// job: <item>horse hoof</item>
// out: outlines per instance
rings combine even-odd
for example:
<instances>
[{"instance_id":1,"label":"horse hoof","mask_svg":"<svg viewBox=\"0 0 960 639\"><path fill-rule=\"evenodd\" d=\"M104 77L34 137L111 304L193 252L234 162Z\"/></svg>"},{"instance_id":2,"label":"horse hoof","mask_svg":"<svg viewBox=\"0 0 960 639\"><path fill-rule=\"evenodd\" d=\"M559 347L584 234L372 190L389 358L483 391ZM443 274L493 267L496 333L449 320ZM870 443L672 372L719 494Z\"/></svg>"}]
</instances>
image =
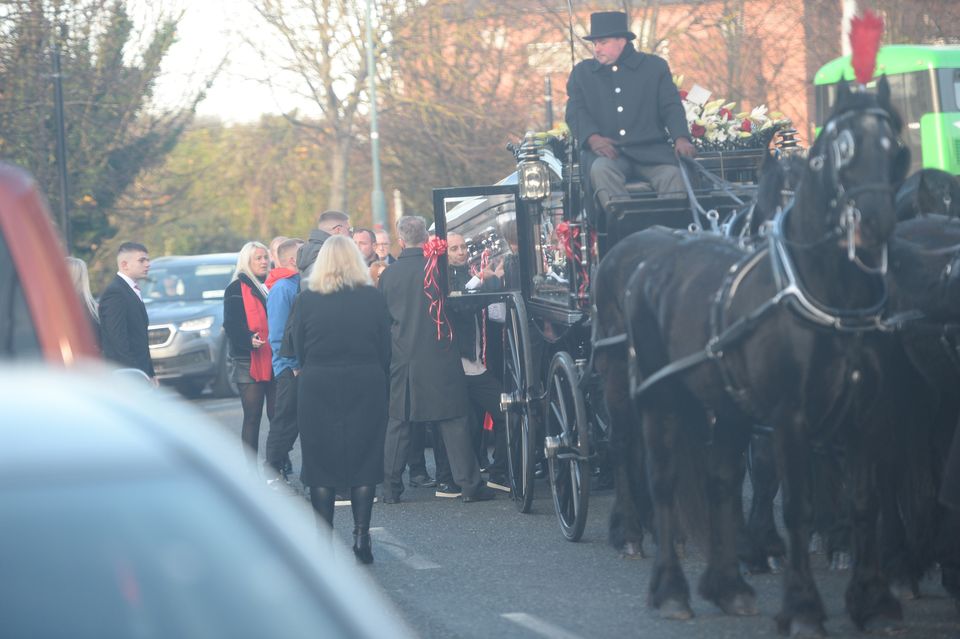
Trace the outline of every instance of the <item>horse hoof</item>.
<instances>
[{"instance_id":1,"label":"horse hoof","mask_svg":"<svg viewBox=\"0 0 960 639\"><path fill-rule=\"evenodd\" d=\"M774 574L778 574L782 573L784 565L784 558L777 556L768 556L767 560L767 564L770 573Z\"/></svg>"},{"instance_id":2,"label":"horse hoof","mask_svg":"<svg viewBox=\"0 0 960 639\"><path fill-rule=\"evenodd\" d=\"M721 607L725 614L737 616L755 616L759 613L754 596L746 593L741 593L736 595L726 604Z\"/></svg>"},{"instance_id":3,"label":"horse hoof","mask_svg":"<svg viewBox=\"0 0 960 639\"><path fill-rule=\"evenodd\" d=\"M851 565L851 556L849 552L843 551L837 551L832 554L831 562L829 569L832 571L846 571L850 569Z\"/></svg>"},{"instance_id":4,"label":"horse hoof","mask_svg":"<svg viewBox=\"0 0 960 639\"><path fill-rule=\"evenodd\" d=\"M681 621L692 619L694 615L689 605L685 602L673 599L668 599L659 608L659 614L661 618L670 620Z\"/></svg>"},{"instance_id":5,"label":"horse hoof","mask_svg":"<svg viewBox=\"0 0 960 639\"><path fill-rule=\"evenodd\" d=\"M621 552L620 554L621 558L632 559L642 559L646 557L642 546L642 542L626 542L621 548Z\"/></svg>"},{"instance_id":6,"label":"horse hoof","mask_svg":"<svg viewBox=\"0 0 960 639\"><path fill-rule=\"evenodd\" d=\"M826 636L826 632L821 623L809 622L794 619L790 625L790 639L822 639Z\"/></svg>"}]
</instances>

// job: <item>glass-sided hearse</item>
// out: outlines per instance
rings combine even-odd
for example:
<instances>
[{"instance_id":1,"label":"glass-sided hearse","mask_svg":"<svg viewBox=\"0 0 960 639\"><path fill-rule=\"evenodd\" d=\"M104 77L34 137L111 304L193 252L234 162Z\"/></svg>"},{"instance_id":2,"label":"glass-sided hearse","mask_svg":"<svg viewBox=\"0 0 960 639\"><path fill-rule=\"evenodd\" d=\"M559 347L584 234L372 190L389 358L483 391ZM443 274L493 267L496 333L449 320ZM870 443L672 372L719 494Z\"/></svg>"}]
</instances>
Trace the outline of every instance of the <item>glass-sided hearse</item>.
<instances>
[{"instance_id":1,"label":"glass-sided hearse","mask_svg":"<svg viewBox=\"0 0 960 639\"><path fill-rule=\"evenodd\" d=\"M590 194L583 192L577 154L567 136L528 133L521 144L513 148L518 170L495 185L434 189L435 228L438 237L445 240L448 233L459 233L467 242L470 268L477 272L503 264L502 290L492 294L475 290L450 290L445 256L440 259L440 280L449 306L465 303L485 308L486 337L489 351L488 366L502 354L503 387L502 404L506 416L509 477L513 498L522 513L532 509L536 465L544 459L562 532L571 541L579 540L584 528L591 485L609 482L604 472L607 426L599 381L591 369L591 275L607 250L622 236L657 224L673 228L716 228L754 197L757 171L766 148L706 153L685 168L688 191L675 198L657 198L644 183L628 185L629 195L612 202L608 215L599 214Z\"/></svg>"}]
</instances>

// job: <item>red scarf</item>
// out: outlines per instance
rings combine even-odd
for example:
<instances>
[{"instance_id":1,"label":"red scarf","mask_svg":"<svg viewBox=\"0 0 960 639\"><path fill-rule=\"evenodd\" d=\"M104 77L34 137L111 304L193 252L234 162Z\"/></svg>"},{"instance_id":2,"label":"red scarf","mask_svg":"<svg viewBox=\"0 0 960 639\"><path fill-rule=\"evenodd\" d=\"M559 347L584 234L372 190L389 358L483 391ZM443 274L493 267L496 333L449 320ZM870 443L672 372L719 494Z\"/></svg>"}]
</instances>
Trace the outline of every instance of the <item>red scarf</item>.
<instances>
[{"instance_id":1,"label":"red scarf","mask_svg":"<svg viewBox=\"0 0 960 639\"><path fill-rule=\"evenodd\" d=\"M244 308L246 316L247 326L252 333L257 333L264 344L258 348L251 348L251 360L250 373L252 378L258 382L269 382L272 378L272 353L269 341L269 333L266 310L260 298L254 294L251 286L245 282L241 282L241 289Z\"/></svg>"},{"instance_id":2,"label":"red scarf","mask_svg":"<svg viewBox=\"0 0 960 639\"><path fill-rule=\"evenodd\" d=\"M276 267L270 271L264 285L269 291L275 283L280 280L292 277L299 274L298 270L284 267Z\"/></svg>"}]
</instances>

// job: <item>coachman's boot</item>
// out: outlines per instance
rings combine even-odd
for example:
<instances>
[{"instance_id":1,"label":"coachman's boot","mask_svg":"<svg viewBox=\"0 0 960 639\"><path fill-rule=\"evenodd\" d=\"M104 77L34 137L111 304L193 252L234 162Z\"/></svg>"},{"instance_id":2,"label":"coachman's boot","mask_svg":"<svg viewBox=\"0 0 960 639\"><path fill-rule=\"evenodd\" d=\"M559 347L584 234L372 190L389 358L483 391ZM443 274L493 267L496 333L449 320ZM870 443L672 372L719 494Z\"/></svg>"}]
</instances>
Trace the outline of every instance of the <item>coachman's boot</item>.
<instances>
[{"instance_id":1,"label":"coachman's boot","mask_svg":"<svg viewBox=\"0 0 960 639\"><path fill-rule=\"evenodd\" d=\"M372 554L371 543L371 537L368 529L355 528L353 533L354 539L353 551L358 562L364 564L372 564L374 559Z\"/></svg>"}]
</instances>

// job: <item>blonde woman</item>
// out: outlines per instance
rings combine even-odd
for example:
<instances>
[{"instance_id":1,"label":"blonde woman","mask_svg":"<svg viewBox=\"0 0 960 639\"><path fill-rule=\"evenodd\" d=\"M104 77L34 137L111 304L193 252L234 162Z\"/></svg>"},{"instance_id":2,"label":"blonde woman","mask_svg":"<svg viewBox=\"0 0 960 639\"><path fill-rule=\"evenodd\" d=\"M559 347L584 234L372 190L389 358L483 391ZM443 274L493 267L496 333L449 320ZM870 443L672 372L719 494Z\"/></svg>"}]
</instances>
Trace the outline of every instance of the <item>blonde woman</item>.
<instances>
[{"instance_id":1,"label":"blonde woman","mask_svg":"<svg viewBox=\"0 0 960 639\"><path fill-rule=\"evenodd\" d=\"M99 342L99 317L98 306L91 292L87 265L83 260L73 257L67 257L66 262L72 284L82 303L83 308L87 313L91 327L96 338Z\"/></svg>"},{"instance_id":2,"label":"blonde woman","mask_svg":"<svg viewBox=\"0 0 960 639\"><path fill-rule=\"evenodd\" d=\"M391 344L390 330L391 320L383 295L372 286L368 269L358 248L348 236L332 236L323 243L307 283L307 290L297 297L288 327L295 356L300 365L298 403L298 419L302 450L302 483L310 488L311 502L318 513L329 525L333 522L335 487L350 486L354 521L354 552L359 562L368 564L373 562L369 530L376 484L383 480L383 455L388 403Z\"/></svg>"},{"instance_id":3,"label":"blonde woman","mask_svg":"<svg viewBox=\"0 0 960 639\"><path fill-rule=\"evenodd\" d=\"M229 343L229 355L232 359L234 380L238 385L243 413L241 436L251 466L256 469L260 425L264 404L266 403L268 419L272 419L275 400L272 366L272 354L269 340L266 307L267 288L264 283L269 270L269 255L267 247L259 242L252 241L245 244L240 251L233 279L224 292L224 313L223 326Z\"/></svg>"}]
</instances>

